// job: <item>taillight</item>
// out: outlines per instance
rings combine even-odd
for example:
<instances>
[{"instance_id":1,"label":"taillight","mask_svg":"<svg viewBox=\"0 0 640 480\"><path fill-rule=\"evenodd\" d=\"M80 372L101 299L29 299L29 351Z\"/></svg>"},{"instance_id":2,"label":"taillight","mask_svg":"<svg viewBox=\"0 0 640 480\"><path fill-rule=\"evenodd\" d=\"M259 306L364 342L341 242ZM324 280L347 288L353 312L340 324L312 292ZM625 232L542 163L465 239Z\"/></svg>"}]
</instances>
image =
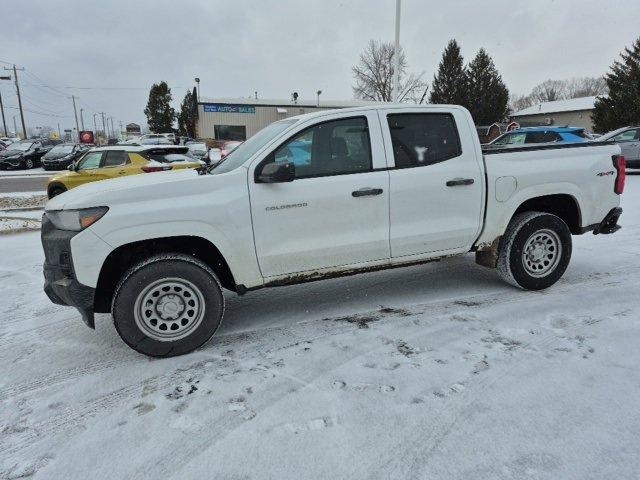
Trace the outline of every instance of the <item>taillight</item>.
<instances>
[{"instance_id":1,"label":"taillight","mask_svg":"<svg viewBox=\"0 0 640 480\"><path fill-rule=\"evenodd\" d=\"M173 168L169 165L147 165L142 167L142 170L146 173L158 172L163 171L171 170Z\"/></svg>"},{"instance_id":2,"label":"taillight","mask_svg":"<svg viewBox=\"0 0 640 480\"><path fill-rule=\"evenodd\" d=\"M615 194L622 194L624 190L625 186L626 176L626 160L624 156L620 155L615 155L612 157L614 166L616 168L617 174L615 181L614 190Z\"/></svg>"}]
</instances>

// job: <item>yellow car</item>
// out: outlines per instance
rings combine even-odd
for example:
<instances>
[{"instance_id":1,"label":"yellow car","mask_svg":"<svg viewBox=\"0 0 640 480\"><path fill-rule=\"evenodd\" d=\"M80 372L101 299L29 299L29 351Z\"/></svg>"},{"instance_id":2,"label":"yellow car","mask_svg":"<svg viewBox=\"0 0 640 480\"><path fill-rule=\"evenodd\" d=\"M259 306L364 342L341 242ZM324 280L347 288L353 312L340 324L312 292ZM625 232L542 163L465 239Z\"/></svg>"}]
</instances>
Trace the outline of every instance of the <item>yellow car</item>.
<instances>
[{"instance_id":1,"label":"yellow car","mask_svg":"<svg viewBox=\"0 0 640 480\"><path fill-rule=\"evenodd\" d=\"M194 168L198 168L204 165L203 161L195 159L187 155L188 147L172 146L157 146L116 145L114 146L95 148L89 151L69 167L69 171L51 178L47 186L47 195L51 198L73 188L86 183L131 175L161 171Z\"/></svg>"}]
</instances>

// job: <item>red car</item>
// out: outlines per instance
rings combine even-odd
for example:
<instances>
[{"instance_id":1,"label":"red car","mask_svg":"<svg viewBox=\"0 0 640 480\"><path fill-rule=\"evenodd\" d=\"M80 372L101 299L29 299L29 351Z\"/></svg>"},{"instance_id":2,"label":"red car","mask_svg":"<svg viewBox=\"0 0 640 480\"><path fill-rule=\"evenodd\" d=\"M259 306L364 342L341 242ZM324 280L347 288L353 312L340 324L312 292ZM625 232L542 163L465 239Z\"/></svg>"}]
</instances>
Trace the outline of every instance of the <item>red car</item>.
<instances>
[{"instance_id":1,"label":"red car","mask_svg":"<svg viewBox=\"0 0 640 480\"><path fill-rule=\"evenodd\" d=\"M244 142L238 141L226 141L222 142L221 154L221 158L223 159L239 146L239 145Z\"/></svg>"}]
</instances>

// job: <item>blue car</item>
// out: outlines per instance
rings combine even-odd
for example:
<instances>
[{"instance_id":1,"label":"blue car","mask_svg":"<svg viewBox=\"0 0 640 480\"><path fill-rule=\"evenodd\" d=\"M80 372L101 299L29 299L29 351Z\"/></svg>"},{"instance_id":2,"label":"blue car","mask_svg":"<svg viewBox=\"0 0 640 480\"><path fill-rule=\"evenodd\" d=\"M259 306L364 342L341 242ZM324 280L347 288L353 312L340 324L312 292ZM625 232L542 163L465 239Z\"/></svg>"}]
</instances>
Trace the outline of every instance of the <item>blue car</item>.
<instances>
[{"instance_id":1,"label":"blue car","mask_svg":"<svg viewBox=\"0 0 640 480\"><path fill-rule=\"evenodd\" d=\"M516 146L521 146L531 144L545 144L552 143L557 144L584 143L591 140L584 128L574 127L529 127L525 128L521 128L510 131L500 136L487 145L491 147Z\"/></svg>"}]
</instances>

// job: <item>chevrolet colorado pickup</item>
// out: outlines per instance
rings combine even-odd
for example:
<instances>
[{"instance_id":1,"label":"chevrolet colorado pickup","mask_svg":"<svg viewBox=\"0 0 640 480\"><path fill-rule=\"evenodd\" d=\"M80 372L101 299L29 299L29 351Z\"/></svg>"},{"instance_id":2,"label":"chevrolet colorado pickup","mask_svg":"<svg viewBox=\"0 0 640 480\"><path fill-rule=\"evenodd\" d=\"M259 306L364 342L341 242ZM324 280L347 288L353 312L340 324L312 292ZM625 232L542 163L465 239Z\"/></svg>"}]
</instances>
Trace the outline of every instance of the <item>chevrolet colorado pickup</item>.
<instances>
[{"instance_id":1,"label":"chevrolet colorado pickup","mask_svg":"<svg viewBox=\"0 0 640 480\"><path fill-rule=\"evenodd\" d=\"M501 278L522 289L537 290L549 287L562 276L571 258L572 236L588 232L606 234L616 232L626 168L618 146L606 142L497 149L483 153L469 111L457 106L385 105L319 112L276 121L249 139L217 165L203 169L135 176L92 183L59 195L46 204L41 233L45 256L45 292L54 303L76 307L87 325L94 328L94 313L111 313L118 333L129 346L146 355L164 357L187 353L203 345L219 327L224 311L223 288L241 295L252 290L425 262L474 251L479 264L496 269Z\"/></svg>"}]
</instances>

